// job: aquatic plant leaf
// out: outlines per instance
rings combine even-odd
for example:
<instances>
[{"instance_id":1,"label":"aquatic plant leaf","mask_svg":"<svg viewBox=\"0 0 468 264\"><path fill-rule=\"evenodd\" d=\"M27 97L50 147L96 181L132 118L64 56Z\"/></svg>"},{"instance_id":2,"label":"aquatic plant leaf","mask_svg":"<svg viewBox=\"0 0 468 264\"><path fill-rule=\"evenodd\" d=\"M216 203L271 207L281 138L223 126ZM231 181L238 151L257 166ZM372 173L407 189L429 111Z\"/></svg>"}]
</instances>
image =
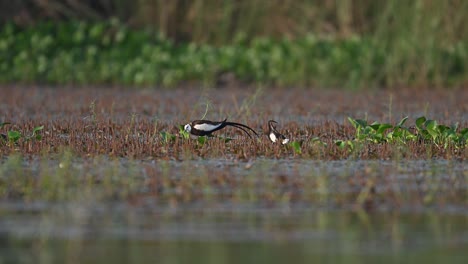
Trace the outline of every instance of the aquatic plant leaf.
<instances>
[{"instance_id":1,"label":"aquatic plant leaf","mask_svg":"<svg viewBox=\"0 0 468 264\"><path fill-rule=\"evenodd\" d=\"M35 127L33 130L33 135L37 134L35 133L42 130L43 130L44 126L38 126L40 127Z\"/></svg>"},{"instance_id":2,"label":"aquatic plant leaf","mask_svg":"<svg viewBox=\"0 0 468 264\"><path fill-rule=\"evenodd\" d=\"M453 130L449 127L444 125L439 125L435 128L442 134L446 133L450 133L451 130Z\"/></svg>"},{"instance_id":3,"label":"aquatic plant leaf","mask_svg":"<svg viewBox=\"0 0 468 264\"><path fill-rule=\"evenodd\" d=\"M43 130L44 126L37 126L39 127L35 127L33 130L31 137L33 137L37 140L41 140L42 139L42 135L38 134L39 131Z\"/></svg>"},{"instance_id":4,"label":"aquatic plant leaf","mask_svg":"<svg viewBox=\"0 0 468 264\"><path fill-rule=\"evenodd\" d=\"M438 126L437 121L433 120L426 120L426 122L424 122L424 124L427 130L431 130L435 131L437 127Z\"/></svg>"},{"instance_id":5,"label":"aquatic plant leaf","mask_svg":"<svg viewBox=\"0 0 468 264\"><path fill-rule=\"evenodd\" d=\"M359 126L363 127L367 127L368 126L367 121L360 119L356 119L355 121L357 122Z\"/></svg>"},{"instance_id":6,"label":"aquatic plant leaf","mask_svg":"<svg viewBox=\"0 0 468 264\"><path fill-rule=\"evenodd\" d=\"M381 124L379 123L374 122L373 124L369 125L369 127L370 127L374 130L376 131L380 128Z\"/></svg>"},{"instance_id":7,"label":"aquatic plant leaf","mask_svg":"<svg viewBox=\"0 0 468 264\"><path fill-rule=\"evenodd\" d=\"M188 139L190 138L190 133L189 133L186 131L181 131L179 134L183 137L181 138Z\"/></svg>"},{"instance_id":8,"label":"aquatic plant leaf","mask_svg":"<svg viewBox=\"0 0 468 264\"><path fill-rule=\"evenodd\" d=\"M461 130L459 136L460 139L459 140L463 143L461 144L465 144L468 143L468 128L465 128Z\"/></svg>"},{"instance_id":9,"label":"aquatic plant leaf","mask_svg":"<svg viewBox=\"0 0 468 264\"><path fill-rule=\"evenodd\" d=\"M354 150L355 146L356 146L354 141L350 140L336 140L334 144L341 148L339 149L344 149L349 147L349 148L351 151Z\"/></svg>"},{"instance_id":10,"label":"aquatic plant leaf","mask_svg":"<svg viewBox=\"0 0 468 264\"><path fill-rule=\"evenodd\" d=\"M198 142L198 143L202 145L206 143L207 139L207 137L205 136L200 136L200 138L199 136L197 140Z\"/></svg>"},{"instance_id":11,"label":"aquatic plant leaf","mask_svg":"<svg viewBox=\"0 0 468 264\"><path fill-rule=\"evenodd\" d=\"M418 130L422 130L424 129L423 126L424 122L425 124L426 119L423 115L422 117L417 118L415 122L416 126Z\"/></svg>"},{"instance_id":12,"label":"aquatic plant leaf","mask_svg":"<svg viewBox=\"0 0 468 264\"><path fill-rule=\"evenodd\" d=\"M348 117L349 122L353 125L354 128L358 129L363 128L367 126L367 122L365 120L359 119L354 119L350 117Z\"/></svg>"},{"instance_id":13,"label":"aquatic plant leaf","mask_svg":"<svg viewBox=\"0 0 468 264\"><path fill-rule=\"evenodd\" d=\"M183 125L179 125L179 135L183 136L182 137L182 138L187 139L191 138L190 137L190 133L186 131L185 130Z\"/></svg>"},{"instance_id":14,"label":"aquatic plant leaf","mask_svg":"<svg viewBox=\"0 0 468 264\"><path fill-rule=\"evenodd\" d=\"M408 120L408 116L405 117L397 123L396 127L402 127L407 120Z\"/></svg>"},{"instance_id":15,"label":"aquatic plant leaf","mask_svg":"<svg viewBox=\"0 0 468 264\"><path fill-rule=\"evenodd\" d=\"M346 144L345 141L341 140L336 140L335 143L335 145L341 148L342 150L345 146L346 148Z\"/></svg>"},{"instance_id":16,"label":"aquatic plant leaf","mask_svg":"<svg viewBox=\"0 0 468 264\"><path fill-rule=\"evenodd\" d=\"M301 145L298 141L294 141L289 144L291 145L293 149L296 154L300 154L302 153L301 149Z\"/></svg>"},{"instance_id":17,"label":"aquatic plant leaf","mask_svg":"<svg viewBox=\"0 0 468 264\"><path fill-rule=\"evenodd\" d=\"M366 126L364 129L364 135L361 136L365 137L369 135L373 134L373 128L370 126Z\"/></svg>"},{"instance_id":18,"label":"aquatic plant leaf","mask_svg":"<svg viewBox=\"0 0 468 264\"><path fill-rule=\"evenodd\" d=\"M460 131L460 135L463 137L468 137L468 128L465 128Z\"/></svg>"},{"instance_id":19,"label":"aquatic plant leaf","mask_svg":"<svg viewBox=\"0 0 468 264\"><path fill-rule=\"evenodd\" d=\"M8 139L12 142L17 142L21 137L21 133L17 131L15 131L11 130L13 131L8 131L8 135L7 133Z\"/></svg>"},{"instance_id":20,"label":"aquatic plant leaf","mask_svg":"<svg viewBox=\"0 0 468 264\"><path fill-rule=\"evenodd\" d=\"M426 120L426 122L424 124L427 130L427 131L432 137L434 140L438 135L439 137L440 133L437 128L437 122L434 120Z\"/></svg>"},{"instance_id":21,"label":"aquatic plant leaf","mask_svg":"<svg viewBox=\"0 0 468 264\"><path fill-rule=\"evenodd\" d=\"M393 128L393 126L389 124L380 124L380 125L377 130L378 135L379 134L383 134L387 129Z\"/></svg>"},{"instance_id":22,"label":"aquatic plant leaf","mask_svg":"<svg viewBox=\"0 0 468 264\"><path fill-rule=\"evenodd\" d=\"M160 134L164 142L166 142L166 143L170 141L175 140L176 136L171 134L167 132L160 132Z\"/></svg>"}]
</instances>

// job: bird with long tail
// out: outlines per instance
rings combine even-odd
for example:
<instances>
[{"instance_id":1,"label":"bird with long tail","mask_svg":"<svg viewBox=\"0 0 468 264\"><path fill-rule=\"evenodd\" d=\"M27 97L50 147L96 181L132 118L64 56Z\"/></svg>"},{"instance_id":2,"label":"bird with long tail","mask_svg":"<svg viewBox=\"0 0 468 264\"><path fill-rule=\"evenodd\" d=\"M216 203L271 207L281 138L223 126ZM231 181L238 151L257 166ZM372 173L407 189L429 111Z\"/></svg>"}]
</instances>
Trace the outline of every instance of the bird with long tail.
<instances>
[{"instance_id":1,"label":"bird with long tail","mask_svg":"<svg viewBox=\"0 0 468 264\"><path fill-rule=\"evenodd\" d=\"M249 130L255 134L258 138L257 132L251 128L246 125L234 122L227 121L227 118L222 121L197 120L192 121L184 126L184 130L189 133L196 136L212 136L213 132L223 129L227 126L231 126L239 129L246 133L250 138L252 138L250 134L247 130Z\"/></svg>"}]
</instances>

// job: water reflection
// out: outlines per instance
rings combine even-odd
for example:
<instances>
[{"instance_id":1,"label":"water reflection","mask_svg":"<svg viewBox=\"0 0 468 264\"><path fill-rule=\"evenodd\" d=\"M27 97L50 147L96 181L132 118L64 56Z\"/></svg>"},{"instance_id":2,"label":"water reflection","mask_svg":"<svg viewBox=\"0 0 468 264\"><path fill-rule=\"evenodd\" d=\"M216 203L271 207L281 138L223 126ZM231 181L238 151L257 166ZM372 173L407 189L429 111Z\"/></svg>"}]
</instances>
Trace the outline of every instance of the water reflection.
<instances>
[{"instance_id":1,"label":"water reflection","mask_svg":"<svg viewBox=\"0 0 468 264\"><path fill-rule=\"evenodd\" d=\"M328 261L354 263L377 260L384 263L398 262L408 259L433 262L438 259L453 263L468 257L466 249L468 245L468 216L464 214L440 214L434 211L419 213L349 211L338 210L279 208L257 208L246 206L237 208L226 205L213 206L214 210L196 206L187 209L155 208L147 210L119 205L97 206L93 204L81 205L50 205L48 210L39 213L32 210L24 210L14 213L3 210L0 222L0 263L58 262L63 263L118 263L158 261L158 263L174 263L186 262L193 263L258 262L283 263L287 261Z\"/></svg>"}]
</instances>

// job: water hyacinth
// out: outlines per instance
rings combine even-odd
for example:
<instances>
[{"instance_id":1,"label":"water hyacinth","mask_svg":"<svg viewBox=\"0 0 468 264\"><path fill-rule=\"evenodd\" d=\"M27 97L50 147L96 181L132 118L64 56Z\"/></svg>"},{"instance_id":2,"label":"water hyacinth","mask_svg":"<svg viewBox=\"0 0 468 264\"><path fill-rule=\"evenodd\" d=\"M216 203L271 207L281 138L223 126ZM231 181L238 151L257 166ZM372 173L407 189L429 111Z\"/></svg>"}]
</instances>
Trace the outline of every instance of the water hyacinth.
<instances>
[{"instance_id":1,"label":"water hyacinth","mask_svg":"<svg viewBox=\"0 0 468 264\"><path fill-rule=\"evenodd\" d=\"M467 56L465 52L467 43L456 43L456 47L439 47L430 51L433 57L443 57L444 64L437 67L425 68L417 67L403 57L397 67L392 66L394 62L387 56L387 47L377 42L370 36L355 36L348 38L319 37L310 33L296 38L280 38L256 37L248 42L242 39L221 45L189 42L177 43L151 30L131 29L115 21L94 23L80 22L40 23L30 27L21 27L6 23L0 30L0 53L2 57L0 64L0 83L19 83L28 84L37 83L57 85L128 85L136 87L150 87L159 86L170 87L190 83L197 83L209 86L226 85L225 76L233 76L227 82L237 81L247 83L268 84L278 86L313 86L346 88L403 85L426 85L450 87L465 83ZM422 72L405 73L410 69L418 68Z\"/></svg>"}]
</instances>

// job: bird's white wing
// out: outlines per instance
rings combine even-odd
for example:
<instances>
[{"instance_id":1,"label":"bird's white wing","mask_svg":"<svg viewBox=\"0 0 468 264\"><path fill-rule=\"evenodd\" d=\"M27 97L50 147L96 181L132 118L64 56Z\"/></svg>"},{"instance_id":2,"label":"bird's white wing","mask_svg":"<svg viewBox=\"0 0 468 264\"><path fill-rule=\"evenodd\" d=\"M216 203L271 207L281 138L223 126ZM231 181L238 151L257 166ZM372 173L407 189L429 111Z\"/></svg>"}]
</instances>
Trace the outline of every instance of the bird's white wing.
<instances>
[{"instance_id":1,"label":"bird's white wing","mask_svg":"<svg viewBox=\"0 0 468 264\"><path fill-rule=\"evenodd\" d=\"M212 131L216 129L222 125L222 123L216 125L206 124L198 124L194 125L194 128L201 131Z\"/></svg>"},{"instance_id":2,"label":"bird's white wing","mask_svg":"<svg viewBox=\"0 0 468 264\"><path fill-rule=\"evenodd\" d=\"M277 139L275 134L273 133L271 133L270 132L269 137L272 142L276 142Z\"/></svg>"}]
</instances>

